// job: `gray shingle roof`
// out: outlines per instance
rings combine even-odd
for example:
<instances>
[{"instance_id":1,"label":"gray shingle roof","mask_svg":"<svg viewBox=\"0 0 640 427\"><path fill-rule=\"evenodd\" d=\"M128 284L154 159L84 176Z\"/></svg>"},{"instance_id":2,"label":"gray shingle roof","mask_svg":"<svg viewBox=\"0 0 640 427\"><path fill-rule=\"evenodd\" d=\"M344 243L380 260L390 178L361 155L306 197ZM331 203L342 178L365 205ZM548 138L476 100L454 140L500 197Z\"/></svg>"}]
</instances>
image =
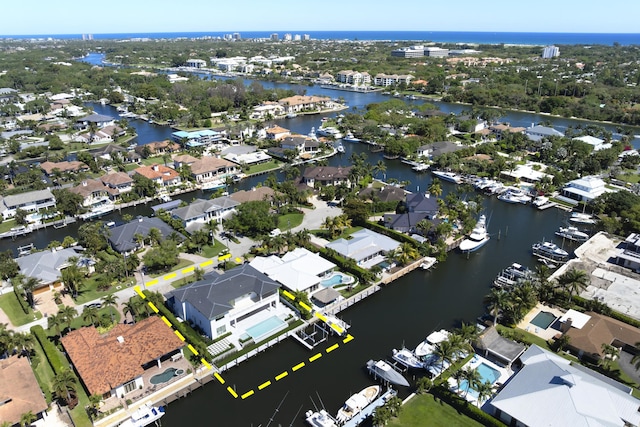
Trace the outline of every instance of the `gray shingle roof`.
<instances>
[{"instance_id":1,"label":"gray shingle roof","mask_svg":"<svg viewBox=\"0 0 640 427\"><path fill-rule=\"evenodd\" d=\"M146 236L153 227L159 230L164 240L175 231L175 230L160 219L155 217L141 217L120 226L116 227L110 229L109 241L114 249L119 252L127 252L136 249L137 243L134 235L139 234ZM181 240L186 239L182 234L177 233Z\"/></svg>"},{"instance_id":2,"label":"gray shingle roof","mask_svg":"<svg viewBox=\"0 0 640 427\"><path fill-rule=\"evenodd\" d=\"M26 203L30 203L42 200L51 199L55 199L49 188L46 189L11 195L4 197L4 202L7 207L10 208L21 205Z\"/></svg>"},{"instance_id":3,"label":"gray shingle roof","mask_svg":"<svg viewBox=\"0 0 640 427\"><path fill-rule=\"evenodd\" d=\"M28 277L36 278L45 284L53 282L57 280L61 277L60 269L67 266L69 258L79 256L73 249L67 248L62 250L52 251L47 251L37 252L32 254L17 258L16 261L20 268L22 274Z\"/></svg>"},{"instance_id":4,"label":"gray shingle roof","mask_svg":"<svg viewBox=\"0 0 640 427\"><path fill-rule=\"evenodd\" d=\"M187 206L173 210L172 215L184 221L188 221L202 216L209 212L216 212L214 211L229 209L239 205L240 204L227 196L221 197L209 200L199 199Z\"/></svg>"},{"instance_id":5,"label":"gray shingle roof","mask_svg":"<svg viewBox=\"0 0 640 427\"><path fill-rule=\"evenodd\" d=\"M262 298L271 295L279 289L280 284L254 268L248 264L244 264L220 275L214 272L208 274L202 280L171 292L167 294L167 299L173 298L180 302L187 302L205 317L211 320L233 309L233 301L243 296L253 293Z\"/></svg>"},{"instance_id":6,"label":"gray shingle roof","mask_svg":"<svg viewBox=\"0 0 640 427\"><path fill-rule=\"evenodd\" d=\"M112 118L114 117L98 114L92 114L85 117L77 119L78 122L92 122L96 123L103 122L108 122L116 119Z\"/></svg>"}]
</instances>

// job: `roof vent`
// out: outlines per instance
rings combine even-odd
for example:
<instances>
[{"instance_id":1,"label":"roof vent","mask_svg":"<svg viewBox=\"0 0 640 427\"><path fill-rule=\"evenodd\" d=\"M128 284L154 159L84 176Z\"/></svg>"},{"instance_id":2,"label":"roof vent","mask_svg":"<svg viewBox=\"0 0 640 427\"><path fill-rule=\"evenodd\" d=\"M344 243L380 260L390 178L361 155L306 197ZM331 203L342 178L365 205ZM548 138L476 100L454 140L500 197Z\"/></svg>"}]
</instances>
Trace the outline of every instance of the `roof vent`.
<instances>
[{"instance_id":1,"label":"roof vent","mask_svg":"<svg viewBox=\"0 0 640 427\"><path fill-rule=\"evenodd\" d=\"M118 336L117 339L118 342L122 344L125 342L123 341L125 341L123 336Z\"/></svg>"}]
</instances>

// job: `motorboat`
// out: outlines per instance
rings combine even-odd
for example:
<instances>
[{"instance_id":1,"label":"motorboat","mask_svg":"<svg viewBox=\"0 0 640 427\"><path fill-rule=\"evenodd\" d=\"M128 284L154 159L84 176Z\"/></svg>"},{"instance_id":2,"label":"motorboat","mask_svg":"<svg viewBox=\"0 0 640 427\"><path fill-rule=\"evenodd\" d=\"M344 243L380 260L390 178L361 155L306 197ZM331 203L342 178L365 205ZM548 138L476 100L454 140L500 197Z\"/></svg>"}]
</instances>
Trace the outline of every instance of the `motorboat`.
<instances>
[{"instance_id":1,"label":"motorboat","mask_svg":"<svg viewBox=\"0 0 640 427\"><path fill-rule=\"evenodd\" d=\"M435 176L445 181L451 182L453 183L460 184L464 181L463 180L461 176L455 173L451 172L432 170L431 173Z\"/></svg>"},{"instance_id":2,"label":"motorboat","mask_svg":"<svg viewBox=\"0 0 640 427\"><path fill-rule=\"evenodd\" d=\"M424 363L418 358L410 350L403 348L399 350L395 349L392 350L393 355L392 356L394 360L403 365L409 368L420 369L424 367Z\"/></svg>"},{"instance_id":3,"label":"motorboat","mask_svg":"<svg viewBox=\"0 0 640 427\"><path fill-rule=\"evenodd\" d=\"M284 116L288 119L296 118L297 116L298 115L294 112L291 112L285 115L287 116Z\"/></svg>"},{"instance_id":4,"label":"motorboat","mask_svg":"<svg viewBox=\"0 0 640 427\"><path fill-rule=\"evenodd\" d=\"M335 419L341 424L343 424L354 417L375 400L380 393L381 389L380 385L373 385L365 388L358 393L351 396L338 411Z\"/></svg>"},{"instance_id":5,"label":"motorboat","mask_svg":"<svg viewBox=\"0 0 640 427\"><path fill-rule=\"evenodd\" d=\"M343 154L345 151L345 149L343 145L338 145L336 148L337 152L341 154Z\"/></svg>"},{"instance_id":6,"label":"motorboat","mask_svg":"<svg viewBox=\"0 0 640 427\"><path fill-rule=\"evenodd\" d=\"M316 135L328 137L332 137L336 139L339 139L343 137L343 136L337 128L333 127L321 127L316 131Z\"/></svg>"},{"instance_id":7,"label":"motorboat","mask_svg":"<svg viewBox=\"0 0 640 427\"><path fill-rule=\"evenodd\" d=\"M349 131L348 130L342 140L346 142L351 142L356 143L362 141L358 138L354 137L353 133Z\"/></svg>"},{"instance_id":8,"label":"motorboat","mask_svg":"<svg viewBox=\"0 0 640 427\"><path fill-rule=\"evenodd\" d=\"M323 409L315 412L310 410L305 413L305 419L307 423L313 427L337 427L338 425L337 421L328 413Z\"/></svg>"},{"instance_id":9,"label":"motorboat","mask_svg":"<svg viewBox=\"0 0 640 427\"><path fill-rule=\"evenodd\" d=\"M433 332L427 336L425 340L418 345L414 351L415 356L422 359L427 356L433 353L435 345L447 339L449 335L449 332L443 329L442 330Z\"/></svg>"},{"instance_id":10,"label":"motorboat","mask_svg":"<svg viewBox=\"0 0 640 427\"><path fill-rule=\"evenodd\" d=\"M147 426L154 422L158 420L165 415L164 407L160 406L157 407L147 403L132 413L129 419L125 420L119 427L142 427Z\"/></svg>"},{"instance_id":11,"label":"motorboat","mask_svg":"<svg viewBox=\"0 0 640 427\"><path fill-rule=\"evenodd\" d=\"M554 233L559 236L573 241L582 242L589 240L589 236L587 233L580 231L577 227L571 226L566 227L560 227L558 231Z\"/></svg>"},{"instance_id":12,"label":"motorboat","mask_svg":"<svg viewBox=\"0 0 640 427\"><path fill-rule=\"evenodd\" d=\"M568 252L562 249L555 244L551 242L546 242L544 241L542 242L535 243L532 247L533 254L540 257L547 258L553 260L561 260L565 258L569 255Z\"/></svg>"},{"instance_id":13,"label":"motorboat","mask_svg":"<svg viewBox=\"0 0 640 427\"><path fill-rule=\"evenodd\" d=\"M486 229L486 215L481 215L478 221L469 236L460 243L459 248L463 253L466 253L476 251L489 241L490 237Z\"/></svg>"},{"instance_id":14,"label":"motorboat","mask_svg":"<svg viewBox=\"0 0 640 427\"><path fill-rule=\"evenodd\" d=\"M539 207L538 208L548 203L549 202L549 198L545 196L538 196L532 201L532 205L535 207Z\"/></svg>"},{"instance_id":15,"label":"motorboat","mask_svg":"<svg viewBox=\"0 0 640 427\"><path fill-rule=\"evenodd\" d=\"M531 201L532 199L531 197L525 194L522 190L515 188L507 188L507 190L501 193L498 197L499 200L509 203L518 203L525 204Z\"/></svg>"},{"instance_id":16,"label":"motorboat","mask_svg":"<svg viewBox=\"0 0 640 427\"><path fill-rule=\"evenodd\" d=\"M533 271L525 267L518 263L512 263L512 265L503 270L496 278L494 281L494 286L501 288L505 287L508 288L513 286L517 284L518 282L531 279L533 276Z\"/></svg>"},{"instance_id":17,"label":"motorboat","mask_svg":"<svg viewBox=\"0 0 640 427\"><path fill-rule=\"evenodd\" d=\"M397 385L402 386L409 387L409 382L405 378L390 365L386 362L382 360L377 361L369 360L366 365L369 372L375 376L373 377L379 378L386 382Z\"/></svg>"},{"instance_id":18,"label":"motorboat","mask_svg":"<svg viewBox=\"0 0 640 427\"><path fill-rule=\"evenodd\" d=\"M437 263L437 259L434 257L425 257L424 259L423 257L423 261L420 265L420 268L424 270L428 270L432 267Z\"/></svg>"},{"instance_id":19,"label":"motorboat","mask_svg":"<svg viewBox=\"0 0 640 427\"><path fill-rule=\"evenodd\" d=\"M596 222L592 215L581 213L574 212L569 219L569 221L577 223L590 224L595 224Z\"/></svg>"},{"instance_id":20,"label":"motorboat","mask_svg":"<svg viewBox=\"0 0 640 427\"><path fill-rule=\"evenodd\" d=\"M419 163L415 165L411 168L416 172L423 172L429 169L430 166L427 164L423 163Z\"/></svg>"}]
</instances>

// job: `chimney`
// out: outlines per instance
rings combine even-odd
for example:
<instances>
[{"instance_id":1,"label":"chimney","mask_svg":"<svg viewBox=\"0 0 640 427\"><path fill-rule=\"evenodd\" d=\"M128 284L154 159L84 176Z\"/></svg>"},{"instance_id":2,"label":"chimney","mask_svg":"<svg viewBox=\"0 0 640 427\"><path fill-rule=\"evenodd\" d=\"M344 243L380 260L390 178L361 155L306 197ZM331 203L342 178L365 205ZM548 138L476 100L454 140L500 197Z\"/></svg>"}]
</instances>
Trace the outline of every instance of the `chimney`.
<instances>
[{"instance_id":1,"label":"chimney","mask_svg":"<svg viewBox=\"0 0 640 427\"><path fill-rule=\"evenodd\" d=\"M152 167L153 170L157 172L159 171L159 166L156 164L155 163Z\"/></svg>"},{"instance_id":2,"label":"chimney","mask_svg":"<svg viewBox=\"0 0 640 427\"><path fill-rule=\"evenodd\" d=\"M82 181L82 186L86 186L85 187L87 186L87 181L85 180Z\"/></svg>"},{"instance_id":3,"label":"chimney","mask_svg":"<svg viewBox=\"0 0 640 427\"><path fill-rule=\"evenodd\" d=\"M568 332L572 326L572 320L571 318L567 318L565 322L563 323L561 327L561 331L564 333Z\"/></svg>"},{"instance_id":4,"label":"chimney","mask_svg":"<svg viewBox=\"0 0 640 427\"><path fill-rule=\"evenodd\" d=\"M119 336L118 335L117 340L120 344L123 344L124 342L125 341L123 336Z\"/></svg>"}]
</instances>

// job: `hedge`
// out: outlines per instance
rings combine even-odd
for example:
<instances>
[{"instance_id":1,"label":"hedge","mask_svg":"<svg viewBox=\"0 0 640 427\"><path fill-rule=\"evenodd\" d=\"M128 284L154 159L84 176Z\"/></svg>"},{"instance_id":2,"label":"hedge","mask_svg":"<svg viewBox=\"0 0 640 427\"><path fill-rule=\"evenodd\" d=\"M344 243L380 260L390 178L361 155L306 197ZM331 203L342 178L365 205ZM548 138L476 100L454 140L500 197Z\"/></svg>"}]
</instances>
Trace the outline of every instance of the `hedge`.
<instances>
[{"instance_id":1,"label":"hedge","mask_svg":"<svg viewBox=\"0 0 640 427\"><path fill-rule=\"evenodd\" d=\"M33 334L40 344L53 371L55 375L59 374L60 372L64 370L66 366L60 358L60 354L58 350L54 344L50 341L45 332L43 327L39 325L35 325L30 328L31 333Z\"/></svg>"},{"instance_id":2,"label":"hedge","mask_svg":"<svg viewBox=\"0 0 640 427\"><path fill-rule=\"evenodd\" d=\"M29 314L30 312L30 308L25 298L24 294L23 294L18 291L18 287L14 286L13 289L15 295L22 309L25 314Z\"/></svg>"},{"instance_id":3,"label":"hedge","mask_svg":"<svg viewBox=\"0 0 640 427\"><path fill-rule=\"evenodd\" d=\"M163 305L156 306L161 315L165 316L173 326L177 330L183 335L187 342L187 344L191 344L198 351L199 355L207 360L211 360L212 357L208 351L206 342L203 339L192 327L183 322L179 322L173 313L163 304ZM149 298L150 293L147 289L142 292Z\"/></svg>"},{"instance_id":4,"label":"hedge","mask_svg":"<svg viewBox=\"0 0 640 427\"><path fill-rule=\"evenodd\" d=\"M367 221L361 225L365 226L364 227L384 235L398 241L404 242L408 243L417 249L418 247L418 242L407 235L388 228L379 224Z\"/></svg>"},{"instance_id":5,"label":"hedge","mask_svg":"<svg viewBox=\"0 0 640 427\"><path fill-rule=\"evenodd\" d=\"M606 316L610 317L635 327L640 328L640 321L637 320L617 311L611 309L604 313L600 313ZM586 308L589 301L579 296L573 296L573 303L583 308Z\"/></svg>"},{"instance_id":6,"label":"hedge","mask_svg":"<svg viewBox=\"0 0 640 427\"><path fill-rule=\"evenodd\" d=\"M458 411L486 426L491 427L505 427L506 424L490 415L484 412L479 408L465 400L461 398L444 386L439 387L434 387L430 392L441 400L447 403Z\"/></svg>"},{"instance_id":7,"label":"hedge","mask_svg":"<svg viewBox=\"0 0 640 427\"><path fill-rule=\"evenodd\" d=\"M365 285L373 280L375 277L373 273L358 266L351 260L345 258L336 252L323 247L318 247L310 243L306 243L305 248L311 251L319 253L325 258L337 265L339 269L345 272L350 273L358 278L361 284Z\"/></svg>"}]
</instances>

